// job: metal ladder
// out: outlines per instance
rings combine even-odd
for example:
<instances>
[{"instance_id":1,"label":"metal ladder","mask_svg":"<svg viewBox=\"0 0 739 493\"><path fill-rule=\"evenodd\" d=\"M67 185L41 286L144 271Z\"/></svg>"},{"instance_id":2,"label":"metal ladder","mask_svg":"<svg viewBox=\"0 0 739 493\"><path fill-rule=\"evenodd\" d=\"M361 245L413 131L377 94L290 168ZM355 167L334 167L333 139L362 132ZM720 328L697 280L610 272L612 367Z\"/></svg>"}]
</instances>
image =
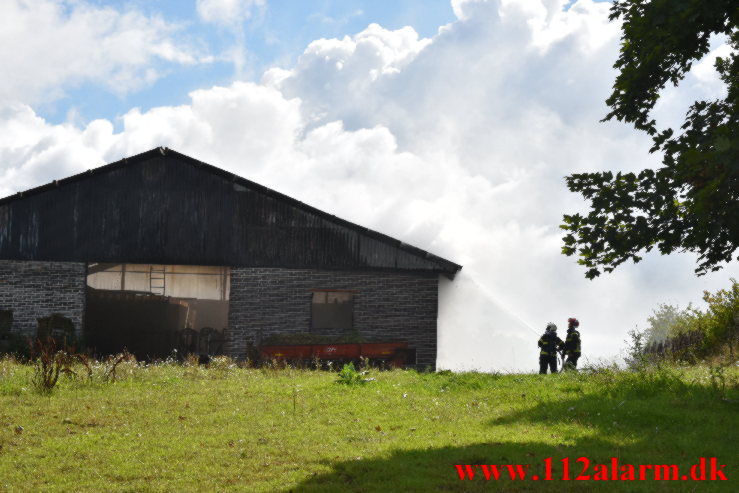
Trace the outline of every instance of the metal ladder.
<instances>
[{"instance_id":1,"label":"metal ladder","mask_svg":"<svg viewBox=\"0 0 739 493\"><path fill-rule=\"evenodd\" d=\"M154 294L161 295L165 295L166 289L166 269L164 265L160 266L150 265L150 292Z\"/></svg>"}]
</instances>

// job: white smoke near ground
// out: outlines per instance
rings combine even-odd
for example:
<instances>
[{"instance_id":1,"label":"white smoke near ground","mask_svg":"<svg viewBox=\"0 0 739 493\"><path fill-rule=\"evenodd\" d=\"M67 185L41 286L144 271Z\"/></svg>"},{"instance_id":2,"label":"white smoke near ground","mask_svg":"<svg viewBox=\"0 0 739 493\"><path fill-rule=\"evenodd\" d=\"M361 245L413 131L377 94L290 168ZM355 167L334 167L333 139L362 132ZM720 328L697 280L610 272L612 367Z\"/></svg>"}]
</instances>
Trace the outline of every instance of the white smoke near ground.
<instances>
[{"instance_id":1,"label":"white smoke near ground","mask_svg":"<svg viewBox=\"0 0 739 493\"><path fill-rule=\"evenodd\" d=\"M580 318L585 356L593 359L617 354L629 330L642 323L660 302L684 304L699 300L702 289L721 289L737 271L736 266L696 279L693 255L648 256L638 265L626 265L594 281L584 280L584 269L560 253L562 214L583 210L586 204L565 189L564 175L590 170L632 170L659 165L659 156L649 156L650 139L618 123L599 124L615 73L610 67L618 53L619 25L607 23L608 4L582 0L565 9L566 1L454 0L458 21L442 27L434 38L421 39L411 27L392 31L375 24L349 38L316 40L308 46L294 67L268 70L259 83L247 82L193 91L189 105L132 110L122 116L120 132L107 120L96 120L84 126L48 124L27 104L17 103L0 108L0 195L5 195L158 146L168 146L278 190L328 212L385 233L464 265L455 281L441 280L439 292L439 367L457 369L533 370L536 366L538 334L550 320L563 328L567 317ZM703 64L700 74L674 100L683 103L712 95L712 76Z\"/></svg>"}]
</instances>

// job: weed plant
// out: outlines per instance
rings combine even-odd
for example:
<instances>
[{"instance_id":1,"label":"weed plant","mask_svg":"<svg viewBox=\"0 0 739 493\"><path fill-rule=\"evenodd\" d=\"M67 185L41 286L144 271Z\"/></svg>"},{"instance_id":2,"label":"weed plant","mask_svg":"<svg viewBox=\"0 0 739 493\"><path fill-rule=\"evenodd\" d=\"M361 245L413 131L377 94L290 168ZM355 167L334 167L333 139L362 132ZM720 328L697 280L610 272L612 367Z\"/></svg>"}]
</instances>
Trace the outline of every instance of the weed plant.
<instances>
[{"instance_id":1,"label":"weed plant","mask_svg":"<svg viewBox=\"0 0 739 493\"><path fill-rule=\"evenodd\" d=\"M361 374L356 370L353 362L350 362L344 365L338 373L338 378L337 382L342 384L349 385L354 385L363 384L364 382Z\"/></svg>"}]
</instances>

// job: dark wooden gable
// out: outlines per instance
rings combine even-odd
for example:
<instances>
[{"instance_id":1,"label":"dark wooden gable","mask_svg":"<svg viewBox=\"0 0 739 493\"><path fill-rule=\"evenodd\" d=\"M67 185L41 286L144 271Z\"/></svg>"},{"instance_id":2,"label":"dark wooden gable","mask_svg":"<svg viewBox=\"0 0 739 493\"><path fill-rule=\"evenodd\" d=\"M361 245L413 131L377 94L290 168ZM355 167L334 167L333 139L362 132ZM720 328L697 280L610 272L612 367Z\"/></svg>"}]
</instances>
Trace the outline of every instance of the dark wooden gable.
<instances>
[{"instance_id":1,"label":"dark wooden gable","mask_svg":"<svg viewBox=\"0 0 739 493\"><path fill-rule=\"evenodd\" d=\"M277 192L171 150L160 148L75 176L0 200L0 259L111 262L265 267L352 269L392 269L442 272L453 278L460 266L389 237L332 216Z\"/></svg>"}]
</instances>

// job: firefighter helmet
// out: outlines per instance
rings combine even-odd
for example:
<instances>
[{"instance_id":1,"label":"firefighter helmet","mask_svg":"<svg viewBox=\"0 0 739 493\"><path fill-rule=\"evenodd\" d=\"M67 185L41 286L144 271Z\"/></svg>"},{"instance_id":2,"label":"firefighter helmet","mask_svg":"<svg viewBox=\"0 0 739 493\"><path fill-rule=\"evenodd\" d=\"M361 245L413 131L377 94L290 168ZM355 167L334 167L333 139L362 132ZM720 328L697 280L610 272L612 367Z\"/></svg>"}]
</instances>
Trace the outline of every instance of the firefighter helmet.
<instances>
[{"instance_id":1,"label":"firefighter helmet","mask_svg":"<svg viewBox=\"0 0 739 493\"><path fill-rule=\"evenodd\" d=\"M556 332L557 330L557 328L555 324L551 322L549 322L546 327L546 332Z\"/></svg>"},{"instance_id":2,"label":"firefighter helmet","mask_svg":"<svg viewBox=\"0 0 739 493\"><path fill-rule=\"evenodd\" d=\"M568 326L571 327L575 327L575 328L579 326L579 321L575 318L573 317L568 319Z\"/></svg>"}]
</instances>

